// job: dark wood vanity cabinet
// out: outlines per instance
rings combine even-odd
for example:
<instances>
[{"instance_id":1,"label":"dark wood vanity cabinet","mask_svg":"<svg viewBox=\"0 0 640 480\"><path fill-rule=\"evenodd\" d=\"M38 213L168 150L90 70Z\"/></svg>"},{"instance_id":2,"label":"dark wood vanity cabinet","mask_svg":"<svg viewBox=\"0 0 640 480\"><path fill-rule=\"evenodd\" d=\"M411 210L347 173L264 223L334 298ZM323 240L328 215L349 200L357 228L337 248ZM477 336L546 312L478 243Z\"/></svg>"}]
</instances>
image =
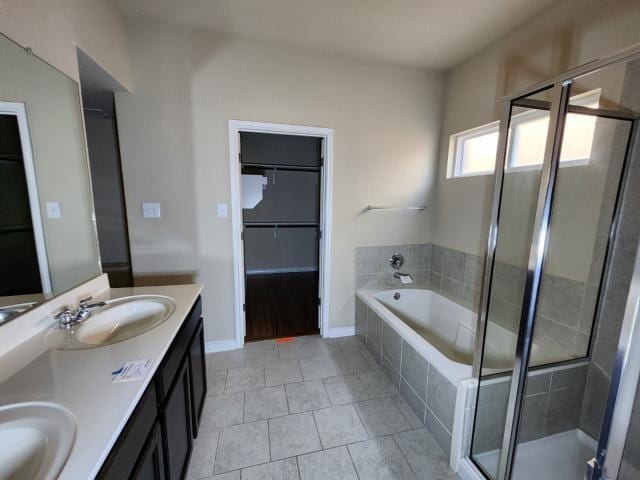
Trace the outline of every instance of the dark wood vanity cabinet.
<instances>
[{"instance_id":1,"label":"dark wood vanity cabinet","mask_svg":"<svg viewBox=\"0 0 640 480\"><path fill-rule=\"evenodd\" d=\"M160 425L156 422L144 448L132 475L132 478L136 480L165 480L165 461L163 444Z\"/></svg>"},{"instance_id":2,"label":"dark wood vanity cabinet","mask_svg":"<svg viewBox=\"0 0 640 480\"><path fill-rule=\"evenodd\" d=\"M189 459L193 440L192 429L192 416L189 371L186 358L184 359L178 372L174 383L167 396L161 416L161 421L164 444L166 452L165 459L167 478L172 479L183 478Z\"/></svg>"},{"instance_id":3,"label":"dark wood vanity cabinet","mask_svg":"<svg viewBox=\"0 0 640 480\"><path fill-rule=\"evenodd\" d=\"M181 327L143 396L101 469L98 479L175 480L183 479L186 475L194 438L197 432L206 394L206 370L201 301L199 297Z\"/></svg>"},{"instance_id":4,"label":"dark wood vanity cabinet","mask_svg":"<svg viewBox=\"0 0 640 480\"><path fill-rule=\"evenodd\" d=\"M191 403L193 423L192 429L194 433L194 439L197 435L199 424L203 409L207 391L206 362L204 351L204 332L202 323L201 321L193 337L189 347L188 359L191 381Z\"/></svg>"}]
</instances>

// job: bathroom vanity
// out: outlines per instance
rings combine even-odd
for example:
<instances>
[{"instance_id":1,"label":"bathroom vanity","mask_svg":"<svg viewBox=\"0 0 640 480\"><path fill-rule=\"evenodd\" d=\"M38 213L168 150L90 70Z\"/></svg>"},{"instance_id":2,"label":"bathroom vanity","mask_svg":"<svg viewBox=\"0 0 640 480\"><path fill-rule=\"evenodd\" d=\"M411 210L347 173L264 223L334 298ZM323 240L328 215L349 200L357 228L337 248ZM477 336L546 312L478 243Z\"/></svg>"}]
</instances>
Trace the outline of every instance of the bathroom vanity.
<instances>
[{"instance_id":1,"label":"bathroom vanity","mask_svg":"<svg viewBox=\"0 0 640 480\"><path fill-rule=\"evenodd\" d=\"M185 477L194 439L197 434L207 389L200 285L190 285L109 289L105 274L73 291L62 295L18 318L2 329L9 334L12 329L28 330L44 324L29 340L2 356L4 367L32 352L33 360L17 365L15 371L0 384L0 409L34 402L44 406L60 408L68 412L72 418L69 429L74 443L57 478L61 480L92 479L181 479ZM164 320L146 331L114 343L103 337L103 343L84 348L66 348L65 344L51 345L51 336L60 330L51 317L65 305L76 305L78 299L93 295L93 300L108 303L104 311L96 310L73 335L77 336L80 329L99 322L110 306L156 297L169 298L174 306ZM139 378L118 382L118 373L128 361L147 361L147 367ZM112 329L131 328L132 319L123 316Z\"/></svg>"},{"instance_id":2,"label":"bathroom vanity","mask_svg":"<svg viewBox=\"0 0 640 480\"><path fill-rule=\"evenodd\" d=\"M99 479L119 479L130 478L150 480L179 479L185 477L192 446L192 439L196 437L206 394L206 372L201 300L199 296L183 323L129 420L98 474Z\"/></svg>"}]
</instances>

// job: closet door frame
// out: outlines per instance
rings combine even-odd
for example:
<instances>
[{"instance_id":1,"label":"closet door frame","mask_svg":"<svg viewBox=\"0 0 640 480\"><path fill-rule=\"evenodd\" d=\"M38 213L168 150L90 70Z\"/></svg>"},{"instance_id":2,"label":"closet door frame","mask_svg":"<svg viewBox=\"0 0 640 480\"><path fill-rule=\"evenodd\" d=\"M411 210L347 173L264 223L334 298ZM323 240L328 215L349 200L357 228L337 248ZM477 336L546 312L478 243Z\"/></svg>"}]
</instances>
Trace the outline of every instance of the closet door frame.
<instances>
[{"instance_id":1,"label":"closet door frame","mask_svg":"<svg viewBox=\"0 0 640 480\"><path fill-rule=\"evenodd\" d=\"M346 332L344 328L329 329L330 268L331 262L331 242L333 174L333 129L309 126L229 120L229 157L231 189L231 205L234 277L235 340L226 342L216 342L205 347L208 352L234 349L243 347L246 329L245 302L245 274L243 241L242 234L243 229L241 192L240 132L249 132L316 137L322 139L322 158L320 204L319 277L319 307L318 322L321 335L326 338L347 335L354 332Z\"/></svg>"}]
</instances>

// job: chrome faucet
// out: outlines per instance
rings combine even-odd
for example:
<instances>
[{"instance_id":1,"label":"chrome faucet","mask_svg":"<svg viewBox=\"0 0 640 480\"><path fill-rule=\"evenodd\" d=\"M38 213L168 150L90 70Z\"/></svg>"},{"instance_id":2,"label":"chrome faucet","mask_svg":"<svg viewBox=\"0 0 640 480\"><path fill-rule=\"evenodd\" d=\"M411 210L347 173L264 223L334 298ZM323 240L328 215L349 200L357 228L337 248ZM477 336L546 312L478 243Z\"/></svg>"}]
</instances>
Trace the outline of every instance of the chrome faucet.
<instances>
[{"instance_id":1,"label":"chrome faucet","mask_svg":"<svg viewBox=\"0 0 640 480\"><path fill-rule=\"evenodd\" d=\"M81 323L90 317L93 309L100 308L108 305L104 302L97 302L92 304L88 303L92 300L92 296L79 301L78 307L72 310L67 307L54 316L54 319L58 321L58 327L61 329L69 330L75 325Z\"/></svg>"},{"instance_id":2,"label":"chrome faucet","mask_svg":"<svg viewBox=\"0 0 640 480\"><path fill-rule=\"evenodd\" d=\"M393 277L402 280L402 278L407 278L407 277L412 280L411 276L412 275L399 272L394 272Z\"/></svg>"}]
</instances>

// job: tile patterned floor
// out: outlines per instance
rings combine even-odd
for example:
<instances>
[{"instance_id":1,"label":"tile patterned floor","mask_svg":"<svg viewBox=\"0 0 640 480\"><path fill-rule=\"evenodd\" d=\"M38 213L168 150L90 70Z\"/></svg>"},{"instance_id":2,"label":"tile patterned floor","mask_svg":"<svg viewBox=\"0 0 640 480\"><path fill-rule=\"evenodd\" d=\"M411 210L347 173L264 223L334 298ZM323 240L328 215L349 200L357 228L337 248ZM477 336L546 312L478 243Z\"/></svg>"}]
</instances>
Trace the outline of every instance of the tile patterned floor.
<instances>
[{"instance_id":1,"label":"tile patterned floor","mask_svg":"<svg viewBox=\"0 0 640 480\"><path fill-rule=\"evenodd\" d=\"M356 337L326 340L317 336L297 337L292 343L276 345L274 341L250 343L240 350L207 355L208 393L198 438L195 442L187 480L419 480L453 480L458 478L450 469L445 455Z\"/></svg>"}]
</instances>

